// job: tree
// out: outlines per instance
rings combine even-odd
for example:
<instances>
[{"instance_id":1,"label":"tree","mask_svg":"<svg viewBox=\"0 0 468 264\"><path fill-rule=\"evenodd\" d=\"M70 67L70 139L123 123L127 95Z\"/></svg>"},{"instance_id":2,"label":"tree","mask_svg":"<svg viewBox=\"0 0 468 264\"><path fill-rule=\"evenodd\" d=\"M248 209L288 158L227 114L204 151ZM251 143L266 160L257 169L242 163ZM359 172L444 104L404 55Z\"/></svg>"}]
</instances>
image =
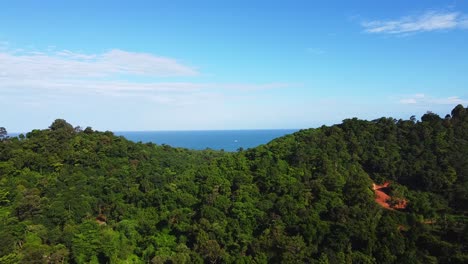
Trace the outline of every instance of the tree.
<instances>
[{"instance_id":1,"label":"tree","mask_svg":"<svg viewBox=\"0 0 468 264\"><path fill-rule=\"evenodd\" d=\"M458 105L449 117L443 119L432 113L426 113L420 121L383 118L372 121L347 119L340 125L303 130L252 149L227 152L211 150L195 151L163 145L135 143L108 132L75 129L64 120L58 119L48 129L31 131L24 140L13 138L0 142L0 263L176 263L460 263L468 263L468 229L466 213L468 206L468 110ZM406 200L408 207L390 210L376 204L372 183L380 184L387 181L392 183L384 189L391 201Z\"/></svg>"},{"instance_id":2,"label":"tree","mask_svg":"<svg viewBox=\"0 0 468 264\"><path fill-rule=\"evenodd\" d=\"M7 134L7 130L3 127L0 127L0 140L6 138L8 133Z\"/></svg>"},{"instance_id":3,"label":"tree","mask_svg":"<svg viewBox=\"0 0 468 264\"><path fill-rule=\"evenodd\" d=\"M74 127L70 124L65 121L67 120L61 119L56 119L49 127L50 129L54 131L57 130L61 130L74 131Z\"/></svg>"}]
</instances>

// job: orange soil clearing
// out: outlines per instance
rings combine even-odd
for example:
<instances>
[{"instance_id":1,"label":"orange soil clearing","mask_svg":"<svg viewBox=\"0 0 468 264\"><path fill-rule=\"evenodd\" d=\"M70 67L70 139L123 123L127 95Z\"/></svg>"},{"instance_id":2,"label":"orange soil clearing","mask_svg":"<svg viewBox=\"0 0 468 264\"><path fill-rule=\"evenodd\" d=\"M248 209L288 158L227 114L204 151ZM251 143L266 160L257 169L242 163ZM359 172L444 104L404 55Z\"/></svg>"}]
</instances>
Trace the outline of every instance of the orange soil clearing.
<instances>
[{"instance_id":1,"label":"orange soil clearing","mask_svg":"<svg viewBox=\"0 0 468 264\"><path fill-rule=\"evenodd\" d=\"M407 201L405 200L397 200L397 204L390 204L389 201L393 198L386 193L382 190L388 188L390 184L389 182L386 182L382 185L378 185L374 183L373 184L373 188L376 198L375 196L375 201L381 206L387 209L405 209L407 205Z\"/></svg>"},{"instance_id":2,"label":"orange soil clearing","mask_svg":"<svg viewBox=\"0 0 468 264\"><path fill-rule=\"evenodd\" d=\"M107 220L106 216L102 214L99 214L97 218L96 216L96 219L95 219L98 224L101 225L105 225Z\"/></svg>"}]
</instances>

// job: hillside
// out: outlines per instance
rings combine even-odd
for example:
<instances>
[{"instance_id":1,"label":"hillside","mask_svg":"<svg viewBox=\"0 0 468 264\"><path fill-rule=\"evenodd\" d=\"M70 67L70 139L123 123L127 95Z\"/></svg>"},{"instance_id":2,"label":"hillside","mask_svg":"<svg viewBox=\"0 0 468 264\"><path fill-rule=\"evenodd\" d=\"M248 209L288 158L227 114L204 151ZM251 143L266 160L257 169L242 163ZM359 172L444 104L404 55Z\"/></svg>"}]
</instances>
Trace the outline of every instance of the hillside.
<instances>
[{"instance_id":1,"label":"hillside","mask_svg":"<svg viewBox=\"0 0 468 264\"><path fill-rule=\"evenodd\" d=\"M372 121L349 119L338 125L304 130L274 140L266 145L233 153L208 150L196 151L152 144L134 143L111 133L77 128L58 118L48 129L31 131L24 136L0 140L0 263L322 263L468 263L468 109L460 105L444 118L431 113L423 115L420 121L383 118ZM377 203L373 185L386 183L383 202Z\"/></svg>"}]
</instances>

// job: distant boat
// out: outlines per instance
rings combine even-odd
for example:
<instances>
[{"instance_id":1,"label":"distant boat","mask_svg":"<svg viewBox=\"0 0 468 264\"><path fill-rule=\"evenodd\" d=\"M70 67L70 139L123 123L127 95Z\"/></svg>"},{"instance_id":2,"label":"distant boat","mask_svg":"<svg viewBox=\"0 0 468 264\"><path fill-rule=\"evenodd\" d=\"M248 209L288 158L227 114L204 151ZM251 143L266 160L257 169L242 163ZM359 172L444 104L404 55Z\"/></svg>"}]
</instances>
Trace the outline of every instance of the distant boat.
<instances>
[{"instance_id":1,"label":"distant boat","mask_svg":"<svg viewBox=\"0 0 468 264\"><path fill-rule=\"evenodd\" d=\"M237 139L233 141L236 143L239 141Z\"/></svg>"}]
</instances>

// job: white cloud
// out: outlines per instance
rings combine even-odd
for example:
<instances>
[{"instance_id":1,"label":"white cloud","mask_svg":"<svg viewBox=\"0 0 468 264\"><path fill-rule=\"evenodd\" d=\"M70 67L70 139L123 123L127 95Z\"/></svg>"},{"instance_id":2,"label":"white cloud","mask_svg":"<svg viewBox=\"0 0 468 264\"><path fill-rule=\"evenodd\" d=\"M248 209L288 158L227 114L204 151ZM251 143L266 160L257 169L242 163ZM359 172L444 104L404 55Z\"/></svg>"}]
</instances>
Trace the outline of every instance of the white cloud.
<instances>
[{"instance_id":1,"label":"white cloud","mask_svg":"<svg viewBox=\"0 0 468 264\"><path fill-rule=\"evenodd\" d=\"M404 98L406 99L401 99L399 102L402 104L417 104L417 100L414 98Z\"/></svg>"},{"instance_id":2,"label":"white cloud","mask_svg":"<svg viewBox=\"0 0 468 264\"><path fill-rule=\"evenodd\" d=\"M210 90L211 91L235 91L246 92L292 87L293 84L283 83L249 84L237 83L239 84L225 83L204 83L182 82L154 82L146 83L123 81L82 80L71 79L51 80L3 80L0 75L0 90L7 91L16 91L20 92L24 89L46 90L59 92L92 94L93 93L99 93L113 95L127 95L131 93L136 95L159 92L162 93L192 93Z\"/></svg>"},{"instance_id":3,"label":"white cloud","mask_svg":"<svg viewBox=\"0 0 468 264\"><path fill-rule=\"evenodd\" d=\"M174 59L156 56L145 53L139 53L129 52L115 49L101 54L88 54L76 53L66 50L52 53L39 51L25 52L6 51L0 52L0 76L5 77L13 78L17 80L28 79L42 79L47 78L51 79L62 78L77 78L106 77L120 75L130 75L160 77L189 76L195 76L199 74L194 68L184 65Z\"/></svg>"},{"instance_id":4,"label":"white cloud","mask_svg":"<svg viewBox=\"0 0 468 264\"><path fill-rule=\"evenodd\" d=\"M86 54L65 50L55 51L53 47L45 51L36 51L0 50L0 93L5 97L14 98L19 101L28 100L34 102L44 100L44 96L37 96L44 94L53 96L70 97L79 95L90 96L109 96L134 98L139 97L154 103L170 105L186 105L199 100L217 100L222 97L229 96L233 97L251 92L279 88L289 87L292 85L285 83L268 83L258 84L236 83L220 83L180 81L182 79L199 75L198 71L192 67L184 65L174 59L156 56L151 54L130 52L116 49L100 54ZM179 81L162 81L160 77L178 77Z\"/></svg>"},{"instance_id":5,"label":"white cloud","mask_svg":"<svg viewBox=\"0 0 468 264\"><path fill-rule=\"evenodd\" d=\"M457 96L445 97L440 98L424 95L426 94L417 94L409 96L400 99L399 102L400 104L413 105L449 105L464 104L468 104L468 100L461 98Z\"/></svg>"},{"instance_id":6,"label":"white cloud","mask_svg":"<svg viewBox=\"0 0 468 264\"><path fill-rule=\"evenodd\" d=\"M465 100L457 96L451 96L453 97L441 98L437 98L433 99L433 102L436 104L446 104L450 105L461 104L467 104L468 102L468 100Z\"/></svg>"},{"instance_id":7,"label":"white cloud","mask_svg":"<svg viewBox=\"0 0 468 264\"><path fill-rule=\"evenodd\" d=\"M372 33L399 34L407 34L412 33L432 31L453 29L460 28L468 28L468 17L458 12L445 12L429 11L420 15L414 16L408 16L395 20L376 20L362 23L365 32Z\"/></svg>"}]
</instances>

